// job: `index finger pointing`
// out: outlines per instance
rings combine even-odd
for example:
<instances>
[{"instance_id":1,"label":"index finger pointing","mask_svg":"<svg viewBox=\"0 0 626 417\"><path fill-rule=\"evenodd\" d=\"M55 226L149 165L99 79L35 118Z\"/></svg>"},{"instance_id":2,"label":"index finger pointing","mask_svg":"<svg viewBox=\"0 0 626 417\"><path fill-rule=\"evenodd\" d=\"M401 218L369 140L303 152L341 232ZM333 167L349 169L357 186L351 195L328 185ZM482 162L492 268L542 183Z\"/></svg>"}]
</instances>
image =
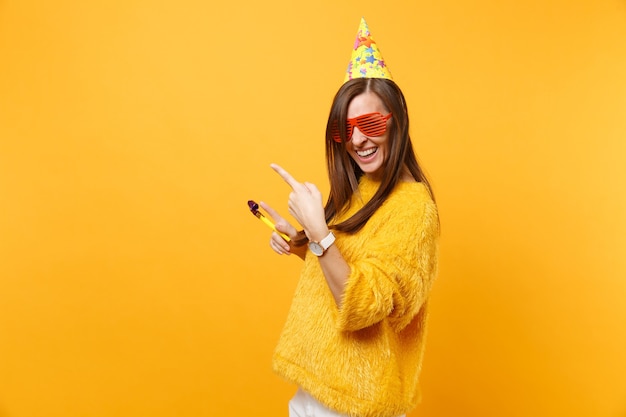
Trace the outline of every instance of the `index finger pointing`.
<instances>
[{"instance_id":1,"label":"index finger pointing","mask_svg":"<svg viewBox=\"0 0 626 417\"><path fill-rule=\"evenodd\" d=\"M270 164L271 168L275 170L292 188L292 189L300 185L300 183L291 176L288 172L278 165L276 164Z\"/></svg>"}]
</instances>

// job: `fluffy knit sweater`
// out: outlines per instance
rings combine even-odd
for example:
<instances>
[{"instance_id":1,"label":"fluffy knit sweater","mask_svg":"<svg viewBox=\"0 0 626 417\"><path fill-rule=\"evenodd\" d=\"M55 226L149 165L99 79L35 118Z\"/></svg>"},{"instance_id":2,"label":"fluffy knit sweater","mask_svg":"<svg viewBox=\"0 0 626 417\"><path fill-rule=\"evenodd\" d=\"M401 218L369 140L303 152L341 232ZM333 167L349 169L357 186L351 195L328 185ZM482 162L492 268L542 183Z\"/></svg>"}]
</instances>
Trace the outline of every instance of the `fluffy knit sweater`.
<instances>
[{"instance_id":1,"label":"fluffy knit sweater","mask_svg":"<svg viewBox=\"0 0 626 417\"><path fill-rule=\"evenodd\" d=\"M424 350L428 295L437 271L438 243L439 230L437 209L425 186L416 182L402 182L359 232L352 234L336 232L336 244L351 270L343 295L341 309L337 307L316 256L307 253L288 316L273 357L273 369L277 374L301 387L323 404L340 413L355 417L393 417L409 412L421 400L418 382ZM336 222L342 221L357 212L375 193L380 184L363 177L347 211Z\"/></svg>"}]
</instances>

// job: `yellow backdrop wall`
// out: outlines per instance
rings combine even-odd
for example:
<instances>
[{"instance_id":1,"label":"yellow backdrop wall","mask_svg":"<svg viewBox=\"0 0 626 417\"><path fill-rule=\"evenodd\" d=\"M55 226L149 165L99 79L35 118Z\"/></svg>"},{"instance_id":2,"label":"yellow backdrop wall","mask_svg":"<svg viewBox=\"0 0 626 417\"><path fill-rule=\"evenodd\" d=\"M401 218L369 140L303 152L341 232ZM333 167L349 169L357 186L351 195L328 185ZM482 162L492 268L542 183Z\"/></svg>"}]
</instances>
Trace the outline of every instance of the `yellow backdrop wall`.
<instances>
[{"instance_id":1,"label":"yellow backdrop wall","mask_svg":"<svg viewBox=\"0 0 626 417\"><path fill-rule=\"evenodd\" d=\"M330 100L341 83L360 16L365 16L394 76L407 95L417 151L433 180L442 219L441 272L433 293L430 334L422 381L425 401L410 416L626 416L626 176L626 5L622 0L436 1L256 2L71 1L0 1L0 417L284 415L293 388L271 373L271 354L283 322L300 267L298 259L274 256L268 246L269 231L247 211L247 199L264 200L285 211L288 188L268 167L272 161L327 190L322 139Z\"/></svg>"}]
</instances>

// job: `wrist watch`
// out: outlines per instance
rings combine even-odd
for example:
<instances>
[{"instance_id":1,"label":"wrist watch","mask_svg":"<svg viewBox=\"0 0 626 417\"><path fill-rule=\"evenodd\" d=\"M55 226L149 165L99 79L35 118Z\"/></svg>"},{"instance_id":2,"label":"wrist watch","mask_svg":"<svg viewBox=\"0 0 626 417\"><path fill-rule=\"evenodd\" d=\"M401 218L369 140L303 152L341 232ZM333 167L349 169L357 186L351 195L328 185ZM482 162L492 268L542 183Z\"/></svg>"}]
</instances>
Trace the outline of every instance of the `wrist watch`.
<instances>
[{"instance_id":1,"label":"wrist watch","mask_svg":"<svg viewBox=\"0 0 626 417\"><path fill-rule=\"evenodd\" d=\"M311 241L308 244L309 248L314 255L318 256L322 256L325 252L335 241L335 237L331 230L328 235L319 242L315 242Z\"/></svg>"}]
</instances>

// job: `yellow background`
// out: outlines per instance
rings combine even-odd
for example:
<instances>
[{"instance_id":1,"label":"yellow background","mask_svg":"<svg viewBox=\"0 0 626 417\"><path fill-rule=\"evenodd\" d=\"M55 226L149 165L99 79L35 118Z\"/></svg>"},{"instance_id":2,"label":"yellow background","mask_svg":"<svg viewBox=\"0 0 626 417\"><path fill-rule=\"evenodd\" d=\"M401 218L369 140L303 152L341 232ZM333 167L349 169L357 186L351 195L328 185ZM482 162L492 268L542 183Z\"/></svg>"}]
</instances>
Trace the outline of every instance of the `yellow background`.
<instances>
[{"instance_id":1,"label":"yellow background","mask_svg":"<svg viewBox=\"0 0 626 417\"><path fill-rule=\"evenodd\" d=\"M268 246L269 230L247 211L247 199L265 200L285 213L288 188L268 166L279 162L298 179L311 181L327 192L322 138L331 99L341 82L360 17L365 16L393 75L407 96L417 152L432 178L441 213L442 233L440 276L433 290L430 332L422 380L424 401L411 416L626 416L626 4L623 0L431 1L214 2L198 1L0 1L0 417L149 416L284 416L294 388L271 373L271 353L283 323L300 266L299 259L275 256Z\"/></svg>"}]
</instances>

